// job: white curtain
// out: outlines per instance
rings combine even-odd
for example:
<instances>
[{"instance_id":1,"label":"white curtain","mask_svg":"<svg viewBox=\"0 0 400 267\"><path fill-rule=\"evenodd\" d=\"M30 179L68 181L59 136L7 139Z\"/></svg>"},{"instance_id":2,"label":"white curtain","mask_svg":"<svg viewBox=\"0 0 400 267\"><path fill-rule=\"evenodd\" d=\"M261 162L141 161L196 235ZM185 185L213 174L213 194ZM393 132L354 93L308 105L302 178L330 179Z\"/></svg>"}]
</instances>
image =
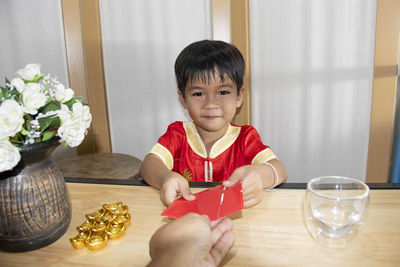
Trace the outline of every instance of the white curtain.
<instances>
[{"instance_id":1,"label":"white curtain","mask_svg":"<svg viewBox=\"0 0 400 267\"><path fill-rule=\"evenodd\" d=\"M177 120L185 120L189 119L178 101L176 84L174 72L174 62L180 51L191 42L211 38L211 23L210 0L138 0L134 1L126 0L114 1L100 0L100 9L103 44L103 49L107 94L113 152L130 154L142 159L165 131L170 123Z\"/></svg>"},{"instance_id":2,"label":"white curtain","mask_svg":"<svg viewBox=\"0 0 400 267\"><path fill-rule=\"evenodd\" d=\"M47 0L1 0L0 7L0 85L4 87L5 83L4 77L8 77L10 81L14 76L16 71L23 68L29 63L40 63L42 73L46 74L50 73L53 77L57 77L65 86L69 86L63 26L61 1ZM68 156L76 155L76 149L59 146L52 155L56 159Z\"/></svg>"},{"instance_id":3,"label":"white curtain","mask_svg":"<svg viewBox=\"0 0 400 267\"><path fill-rule=\"evenodd\" d=\"M64 85L68 86L68 75L66 61L66 57L62 16L61 7L61 2L52 0L39 0L35 1L25 0L1 0L0 7L0 77L1 85L4 85L3 80L5 76L12 78L16 71L24 67L29 63L41 63L43 73L50 73L58 78Z\"/></svg>"},{"instance_id":4,"label":"white curtain","mask_svg":"<svg viewBox=\"0 0 400 267\"><path fill-rule=\"evenodd\" d=\"M288 182L304 182L316 176L331 175L343 175L365 180L367 161L373 74L376 12L377 0L250 0L251 89L252 117L253 124L259 131L263 141L271 147L288 169Z\"/></svg>"}]
</instances>

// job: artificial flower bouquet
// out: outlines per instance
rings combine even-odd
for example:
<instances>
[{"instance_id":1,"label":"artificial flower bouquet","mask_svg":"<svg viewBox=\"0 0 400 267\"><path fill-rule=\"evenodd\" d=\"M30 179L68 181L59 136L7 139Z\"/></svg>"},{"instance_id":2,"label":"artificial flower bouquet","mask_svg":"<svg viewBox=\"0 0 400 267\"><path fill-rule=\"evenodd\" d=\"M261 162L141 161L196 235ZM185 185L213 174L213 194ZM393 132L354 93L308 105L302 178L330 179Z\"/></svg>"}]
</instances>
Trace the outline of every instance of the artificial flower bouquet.
<instances>
[{"instance_id":1,"label":"artificial flower bouquet","mask_svg":"<svg viewBox=\"0 0 400 267\"><path fill-rule=\"evenodd\" d=\"M41 73L39 64L27 64L25 68L18 71L15 78L10 81L6 79L5 87L0 87L0 172L11 170L21 159L18 147L48 140L55 136L59 136L64 143L71 147L77 147L83 140L91 123L92 117L88 106L84 104L82 97L74 97L74 90L67 88L55 78L52 78L49 74L45 75Z\"/></svg>"}]
</instances>

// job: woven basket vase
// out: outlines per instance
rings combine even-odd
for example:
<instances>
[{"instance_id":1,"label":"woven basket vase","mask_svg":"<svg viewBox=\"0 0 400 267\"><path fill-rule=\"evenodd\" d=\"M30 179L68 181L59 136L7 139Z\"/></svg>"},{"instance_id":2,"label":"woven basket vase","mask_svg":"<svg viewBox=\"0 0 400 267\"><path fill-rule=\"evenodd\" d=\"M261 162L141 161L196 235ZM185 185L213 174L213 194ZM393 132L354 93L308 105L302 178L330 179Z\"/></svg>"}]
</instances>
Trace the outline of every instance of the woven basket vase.
<instances>
[{"instance_id":1,"label":"woven basket vase","mask_svg":"<svg viewBox=\"0 0 400 267\"><path fill-rule=\"evenodd\" d=\"M49 155L59 144L59 138L55 137L50 140L21 147L21 161L10 171L0 173L0 250L12 252L17 252L33 250L46 246L60 238L65 233L69 226L71 218L71 206L63 176Z\"/></svg>"}]
</instances>

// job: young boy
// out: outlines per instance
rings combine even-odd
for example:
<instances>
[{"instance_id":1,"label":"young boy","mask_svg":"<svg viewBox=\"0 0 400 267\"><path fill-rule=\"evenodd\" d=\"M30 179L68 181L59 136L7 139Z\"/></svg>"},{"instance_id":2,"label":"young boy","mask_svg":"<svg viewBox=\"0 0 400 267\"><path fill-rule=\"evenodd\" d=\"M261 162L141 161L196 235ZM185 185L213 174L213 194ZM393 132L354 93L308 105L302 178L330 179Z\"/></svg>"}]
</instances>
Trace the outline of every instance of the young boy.
<instances>
[{"instance_id":1,"label":"young boy","mask_svg":"<svg viewBox=\"0 0 400 267\"><path fill-rule=\"evenodd\" d=\"M239 50L232 45L221 41L203 40L189 45L178 56L175 63L175 71L178 87L178 96L183 107L187 110L193 122L175 122L169 125L166 133L159 138L158 142L144 159L141 168L142 178L150 185L160 190L160 199L168 207L180 193L187 201L195 198L190 191L188 181L223 182L224 186L231 186L238 182L242 182L244 202L246 208L256 205L261 201L263 189L273 187L285 181L287 176L285 168L268 146L263 144L256 130L251 126L237 126L231 123L237 110L242 105L244 94L243 81L245 62Z\"/></svg>"}]
</instances>

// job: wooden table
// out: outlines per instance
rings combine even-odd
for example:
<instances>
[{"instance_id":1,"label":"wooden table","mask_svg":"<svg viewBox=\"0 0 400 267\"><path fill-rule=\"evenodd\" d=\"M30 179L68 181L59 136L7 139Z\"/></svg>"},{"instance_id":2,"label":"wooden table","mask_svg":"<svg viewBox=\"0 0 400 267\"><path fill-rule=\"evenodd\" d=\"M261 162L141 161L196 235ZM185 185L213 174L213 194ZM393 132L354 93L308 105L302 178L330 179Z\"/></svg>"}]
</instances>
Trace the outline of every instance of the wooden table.
<instances>
[{"instance_id":1,"label":"wooden table","mask_svg":"<svg viewBox=\"0 0 400 267\"><path fill-rule=\"evenodd\" d=\"M265 192L262 203L250 209L244 210L232 216L236 238L234 246L222 264L226 266L363 266L400 266L400 190L371 190L371 198L368 222L363 232L353 246L344 250L331 250L322 248L315 243L306 230L302 215L302 203L304 195L304 189L277 189ZM150 261L148 243L151 236L159 227L169 220L160 216L164 208L159 199L158 191L148 186L138 186L68 183L67 184L72 204L72 219L69 229L66 234L54 243L39 250L21 253L10 253L0 252L0 266L144 266ZM80 225L84 220L84 215L100 208L103 203L109 203L121 201L129 206L133 221L122 238L117 240L111 240L103 250L94 252L85 248L80 250L73 249L69 242L69 238L77 234L76 226ZM193 193L204 189L194 188Z\"/></svg>"}]
</instances>

